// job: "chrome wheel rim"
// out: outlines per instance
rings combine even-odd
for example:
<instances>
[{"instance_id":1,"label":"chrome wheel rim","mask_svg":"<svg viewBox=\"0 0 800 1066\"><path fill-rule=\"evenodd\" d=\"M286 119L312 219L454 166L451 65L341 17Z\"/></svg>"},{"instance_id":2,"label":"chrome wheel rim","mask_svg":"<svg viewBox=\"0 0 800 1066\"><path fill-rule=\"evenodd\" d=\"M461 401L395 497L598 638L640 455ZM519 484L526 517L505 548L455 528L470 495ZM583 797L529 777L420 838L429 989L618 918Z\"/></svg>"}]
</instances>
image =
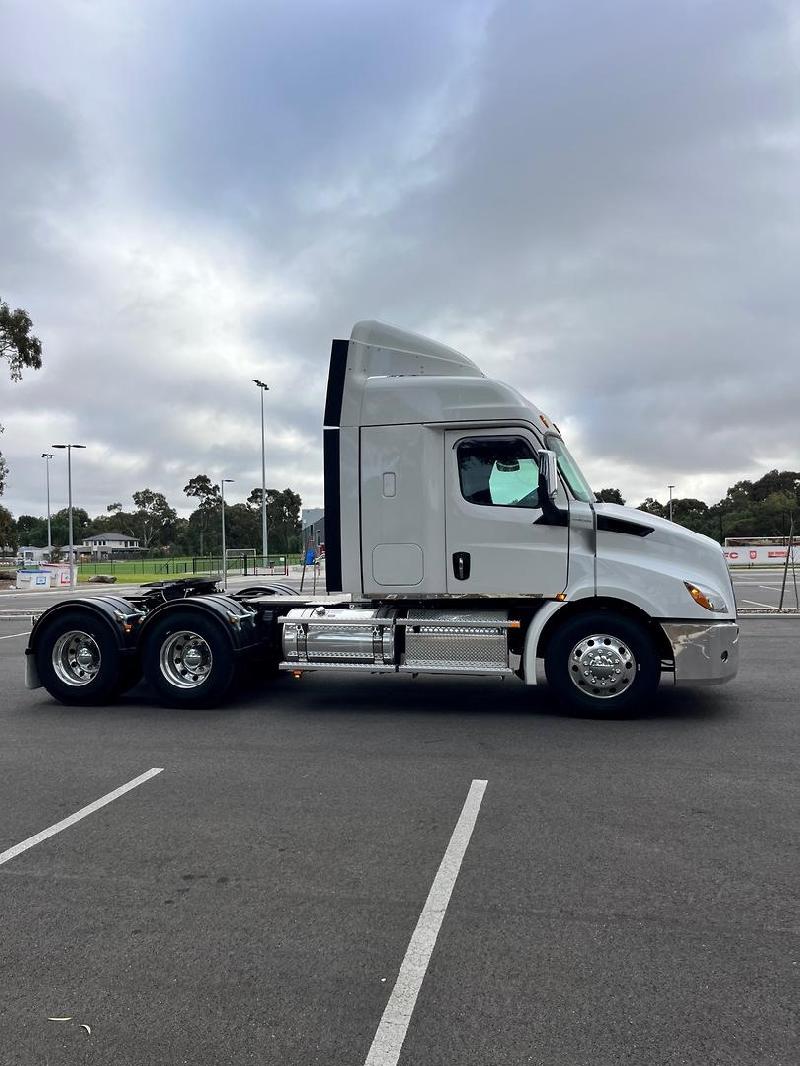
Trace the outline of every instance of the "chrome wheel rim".
<instances>
[{"instance_id":1,"label":"chrome wheel rim","mask_svg":"<svg viewBox=\"0 0 800 1066\"><path fill-rule=\"evenodd\" d=\"M570 678L577 689L589 697L596 699L616 699L630 688L637 675L637 663L632 651L620 638L609 634L599 633L585 637L573 647L569 657L568 670Z\"/></svg>"},{"instance_id":2,"label":"chrome wheel rim","mask_svg":"<svg viewBox=\"0 0 800 1066\"><path fill-rule=\"evenodd\" d=\"M98 675L101 664L101 652L95 639L88 632L75 630L66 632L57 638L51 654L51 662L56 677L64 684L73 687L80 687L90 684Z\"/></svg>"},{"instance_id":3,"label":"chrome wheel rim","mask_svg":"<svg viewBox=\"0 0 800 1066\"><path fill-rule=\"evenodd\" d=\"M183 689L194 689L204 684L211 672L213 665L213 656L208 642L200 635L191 631L179 631L169 636L162 645L160 653L160 668L162 675L172 686Z\"/></svg>"}]
</instances>

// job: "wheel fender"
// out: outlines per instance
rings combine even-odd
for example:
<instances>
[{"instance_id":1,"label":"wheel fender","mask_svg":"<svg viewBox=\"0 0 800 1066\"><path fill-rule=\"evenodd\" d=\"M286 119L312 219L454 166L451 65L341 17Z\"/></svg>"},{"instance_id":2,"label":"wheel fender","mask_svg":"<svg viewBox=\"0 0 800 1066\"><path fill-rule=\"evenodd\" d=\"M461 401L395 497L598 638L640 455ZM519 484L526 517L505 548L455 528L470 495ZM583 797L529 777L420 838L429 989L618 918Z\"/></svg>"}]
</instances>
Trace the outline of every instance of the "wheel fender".
<instances>
[{"instance_id":1,"label":"wheel fender","mask_svg":"<svg viewBox=\"0 0 800 1066\"><path fill-rule=\"evenodd\" d=\"M132 650L136 646L144 615L128 601L119 596L98 596L100 597L70 599L46 609L36 620L30 634L26 654L30 656L35 653L38 639L51 621L66 611L82 610L106 623L114 636L119 648L124 651Z\"/></svg>"},{"instance_id":2,"label":"wheel fender","mask_svg":"<svg viewBox=\"0 0 800 1066\"><path fill-rule=\"evenodd\" d=\"M237 600L245 600L256 597L263 596L285 596L290 595L294 596L298 595L297 590L283 584L271 582L269 583L249 586L236 592L235 596Z\"/></svg>"},{"instance_id":3,"label":"wheel fender","mask_svg":"<svg viewBox=\"0 0 800 1066\"><path fill-rule=\"evenodd\" d=\"M564 606L564 602L554 601L549 601L534 615L527 628L523 653L523 677L526 685L538 685L536 666L537 662L539 642L543 629L553 615Z\"/></svg>"},{"instance_id":4,"label":"wheel fender","mask_svg":"<svg viewBox=\"0 0 800 1066\"><path fill-rule=\"evenodd\" d=\"M255 613L242 604L230 597L222 594L209 595L170 601L150 613L141 627L140 639L144 642L155 624L176 611L191 611L216 621L228 640L233 651L237 652L258 642L255 626Z\"/></svg>"}]
</instances>

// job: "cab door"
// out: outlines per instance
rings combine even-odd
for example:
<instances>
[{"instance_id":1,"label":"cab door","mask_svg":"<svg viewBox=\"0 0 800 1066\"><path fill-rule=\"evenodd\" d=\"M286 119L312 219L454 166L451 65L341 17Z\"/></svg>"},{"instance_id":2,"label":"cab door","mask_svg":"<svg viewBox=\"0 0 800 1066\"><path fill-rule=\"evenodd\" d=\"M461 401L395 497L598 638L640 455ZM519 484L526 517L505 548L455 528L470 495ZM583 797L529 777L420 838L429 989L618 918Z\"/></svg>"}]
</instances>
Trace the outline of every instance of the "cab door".
<instances>
[{"instance_id":1,"label":"cab door","mask_svg":"<svg viewBox=\"0 0 800 1066\"><path fill-rule=\"evenodd\" d=\"M538 497L538 444L530 431L515 428L506 430L447 431L445 442L445 506L447 590L449 594L553 597L566 589L568 566L567 496L562 486L554 503L565 515L564 525L546 524Z\"/></svg>"}]
</instances>

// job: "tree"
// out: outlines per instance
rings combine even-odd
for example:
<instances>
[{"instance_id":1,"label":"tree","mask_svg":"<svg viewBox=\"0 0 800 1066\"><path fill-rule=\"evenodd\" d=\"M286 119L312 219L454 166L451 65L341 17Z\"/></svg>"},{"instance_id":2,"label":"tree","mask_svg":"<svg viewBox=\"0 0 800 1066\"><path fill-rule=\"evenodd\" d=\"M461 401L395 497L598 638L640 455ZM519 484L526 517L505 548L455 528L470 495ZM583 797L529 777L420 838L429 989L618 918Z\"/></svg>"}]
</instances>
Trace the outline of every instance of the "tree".
<instances>
[{"instance_id":1,"label":"tree","mask_svg":"<svg viewBox=\"0 0 800 1066\"><path fill-rule=\"evenodd\" d=\"M191 536L190 521L184 518L178 517L174 522L172 534L172 545L177 554L181 555L190 554L193 550L191 543Z\"/></svg>"},{"instance_id":2,"label":"tree","mask_svg":"<svg viewBox=\"0 0 800 1066\"><path fill-rule=\"evenodd\" d=\"M134 516L135 527L142 548L148 550L161 544L168 536L177 517L177 513L168 503L164 494L145 488L132 494L133 501L137 509Z\"/></svg>"},{"instance_id":3,"label":"tree","mask_svg":"<svg viewBox=\"0 0 800 1066\"><path fill-rule=\"evenodd\" d=\"M661 503L653 498L648 497L639 505L638 509L643 511L663 518L668 516L668 511Z\"/></svg>"},{"instance_id":4,"label":"tree","mask_svg":"<svg viewBox=\"0 0 800 1066\"><path fill-rule=\"evenodd\" d=\"M6 358L9 362L11 381L21 381L23 367L38 369L42 366L41 354L42 346L38 338L31 333L32 321L26 310L18 308L12 311L4 300L0 300L0 358ZM0 452L0 495L3 494L8 473L8 465ZM0 434L4 427L0 426Z\"/></svg>"},{"instance_id":5,"label":"tree","mask_svg":"<svg viewBox=\"0 0 800 1066\"><path fill-rule=\"evenodd\" d=\"M240 548L257 547L260 541L260 523L259 514L255 513L247 504L240 503L231 505L226 504L225 512L227 548L231 549Z\"/></svg>"},{"instance_id":6,"label":"tree","mask_svg":"<svg viewBox=\"0 0 800 1066\"><path fill-rule=\"evenodd\" d=\"M69 537L68 508L63 508L53 514L51 519L53 539L53 545L57 547L68 544ZM73 507L73 534L75 544L81 543L88 533L89 525L89 515L83 508Z\"/></svg>"},{"instance_id":7,"label":"tree","mask_svg":"<svg viewBox=\"0 0 800 1066\"><path fill-rule=\"evenodd\" d=\"M285 553L300 550L301 531L300 512L302 501L300 495L287 488L281 491L267 488L267 514L269 543L273 548ZM261 487L252 490L247 499L248 506L255 512L260 514L262 496Z\"/></svg>"},{"instance_id":8,"label":"tree","mask_svg":"<svg viewBox=\"0 0 800 1066\"><path fill-rule=\"evenodd\" d=\"M703 501L695 498L674 498L673 503L673 521L699 532L704 530L705 521L710 507Z\"/></svg>"},{"instance_id":9,"label":"tree","mask_svg":"<svg viewBox=\"0 0 800 1066\"><path fill-rule=\"evenodd\" d=\"M5 301L0 300L0 357L6 358L9 362L12 382L21 380L23 367L38 369L42 366L41 356L42 346L38 338L31 333L32 321L28 313L22 309L11 310Z\"/></svg>"},{"instance_id":10,"label":"tree","mask_svg":"<svg viewBox=\"0 0 800 1066\"><path fill-rule=\"evenodd\" d=\"M11 512L0 504L0 552L16 552L18 546L17 531Z\"/></svg>"},{"instance_id":11,"label":"tree","mask_svg":"<svg viewBox=\"0 0 800 1066\"><path fill-rule=\"evenodd\" d=\"M189 523L199 528L200 556L204 554L204 539L210 514L219 506L221 497L219 486L212 483L207 474L199 474L189 480L183 491L189 498L195 498L199 500L199 506L189 519Z\"/></svg>"},{"instance_id":12,"label":"tree","mask_svg":"<svg viewBox=\"0 0 800 1066\"><path fill-rule=\"evenodd\" d=\"M45 518L29 515L20 515L16 522L16 530L19 543L25 545L39 547L47 547L47 523Z\"/></svg>"},{"instance_id":13,"label":"tree","mask_svg":"<svg viewBox=\"0 0 800 1066\"><path fill-rule=\"evenodd\" d=\"M764 502L771 496L775 494L796 494L796 484L800 477L800 471L780 471L773 469L752 484L751 497L755 502Z\"/></svg>"},{"instance_id":14,"label":"tree","mask_svg":"<svg viewBox=\"0 0 800 1066\"><path fill-rule=\"evenodd\" d=\"M602 502L624 505L625 501L619 489L615 488L605 488L596 493L597 501Z\"/></svg>"}]
</instances>

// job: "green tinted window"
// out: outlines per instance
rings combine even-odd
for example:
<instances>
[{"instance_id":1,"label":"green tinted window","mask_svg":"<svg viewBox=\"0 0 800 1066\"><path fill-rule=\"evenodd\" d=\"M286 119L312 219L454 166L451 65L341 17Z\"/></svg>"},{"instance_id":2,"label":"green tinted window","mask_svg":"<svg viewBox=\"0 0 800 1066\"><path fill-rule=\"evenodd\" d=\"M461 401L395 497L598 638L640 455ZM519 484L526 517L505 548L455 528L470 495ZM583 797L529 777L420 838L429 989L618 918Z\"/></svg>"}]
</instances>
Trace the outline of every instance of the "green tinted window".
<instances>
[{"instance_id":1,"label":"green tinted window","mask_svg":"<svg viewBox=\"0 0 800 1066\"><path fill-rule=\"evenodd\" d=\"M458 443L457 450L459 476L462 494L467 501L481 505L538 508L538 466L531 447L523 438L471 438Z\"/></svg>"}]
</instances>

